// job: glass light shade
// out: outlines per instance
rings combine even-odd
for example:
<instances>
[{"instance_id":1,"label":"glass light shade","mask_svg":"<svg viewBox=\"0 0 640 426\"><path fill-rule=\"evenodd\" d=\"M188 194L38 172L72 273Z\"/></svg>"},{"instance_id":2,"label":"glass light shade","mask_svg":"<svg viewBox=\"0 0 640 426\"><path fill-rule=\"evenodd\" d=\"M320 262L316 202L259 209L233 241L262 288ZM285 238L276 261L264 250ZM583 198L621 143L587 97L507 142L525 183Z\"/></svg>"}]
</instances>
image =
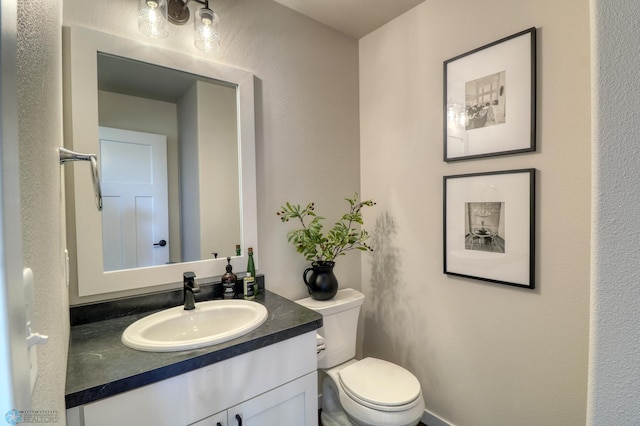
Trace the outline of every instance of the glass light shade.
<instances>
[{"instance_id":1,"label":"glass light shade","mask_svg":"<svg viewBox=\"0 0 640 426\"><path fill-rule=\"evenodd\" d=\"M163 38L167 37L169 33L168 29L167 10L167 0L138 0L138 26L140 31L150 37L155 38Z\"/></svg>"},{"instance_id":2,"label":"glass light shade","mask_svg":"<svg viewBox=\"0 0 640 426\"><path fill-rule=\"evenodd\" d=\"M194 43L197 48L205 52L212 52L218 50L220 47L220 23L218 15L210 9L206 8L201 8L197 13L194 20Z\"/></svg>"}]
</instances>

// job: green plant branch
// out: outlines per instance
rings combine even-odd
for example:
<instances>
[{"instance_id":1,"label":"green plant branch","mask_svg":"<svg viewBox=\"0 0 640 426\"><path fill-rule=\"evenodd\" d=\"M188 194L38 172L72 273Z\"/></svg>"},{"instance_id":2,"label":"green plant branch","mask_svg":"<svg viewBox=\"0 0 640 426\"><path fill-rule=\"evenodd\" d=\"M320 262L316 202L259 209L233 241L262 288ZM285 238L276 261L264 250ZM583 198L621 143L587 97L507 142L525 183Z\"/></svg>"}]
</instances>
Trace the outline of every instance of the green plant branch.
<instances>
[{"instance_id":1,"label":"green plant branch","mask_svg":"<svg viewBox=\"0 0 640 426\"><path fill-rule=\"evenodd\" d=\"M370 235L364 230L354 230L354 224L363 225L362 208L376 205L372 200L360 201L357 192L353 198L344 198L350 205L349 212L340 219L327 234L323 234L322 221L326 218L316 215L315 210L315 203L309 203L304 209L299 205L293 205L287 202L277 214L283 223L293 219L298 219L302 228L291 231L287 234L288 241L293 244L298 252L303 254L306 260L314 262L329 261L334 261L336 257L352 250L370 251L374 250L366 242Z\"/></svg>"}]
</instances>

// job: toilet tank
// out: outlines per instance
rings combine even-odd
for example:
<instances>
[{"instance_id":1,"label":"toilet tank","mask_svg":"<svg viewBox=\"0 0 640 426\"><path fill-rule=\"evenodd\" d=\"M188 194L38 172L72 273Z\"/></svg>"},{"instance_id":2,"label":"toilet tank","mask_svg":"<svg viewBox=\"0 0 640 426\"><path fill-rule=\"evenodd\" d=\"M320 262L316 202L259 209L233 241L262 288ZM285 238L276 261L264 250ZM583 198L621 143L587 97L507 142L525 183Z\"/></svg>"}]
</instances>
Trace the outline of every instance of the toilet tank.
<instances>
[{"instance_id":1,"label":"toilet tank","mask_svg":"<svg viewBox=\"0 0 640 426\"><path fill-rule=\"evenodd\" d=\"M358 291L350 288L346 288L338 291L334 298L324 301L308 298L296 301L298 303L323 315L323 327L316 331L325 339L326 355L318 361L318 369L331 368L355 357L357 327L360 310L364 300L364 295Z\"/></svg>"}]
</instances>

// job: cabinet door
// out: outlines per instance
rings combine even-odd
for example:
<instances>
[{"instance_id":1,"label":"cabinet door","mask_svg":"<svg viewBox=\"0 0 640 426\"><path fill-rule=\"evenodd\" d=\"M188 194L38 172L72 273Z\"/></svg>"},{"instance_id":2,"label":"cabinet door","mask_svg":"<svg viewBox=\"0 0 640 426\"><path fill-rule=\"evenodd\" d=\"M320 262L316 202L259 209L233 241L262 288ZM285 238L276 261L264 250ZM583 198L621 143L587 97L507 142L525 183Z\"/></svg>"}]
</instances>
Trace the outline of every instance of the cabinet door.
<instances>
[{"instance_id":1,"label":"cabinet door","mask_svg":"<svg viewBox=\"0 0 640 426\"><path fill-rule=\"evenodd\" d=\"M227 419L227 410L222 412L218 413L197 422L193 423L188 426L228 426Z\"/></svg>"},{"instance_id":2,"label":"cabinet door","mask_svg":"<svg viewBox=\"0 0 640 426\"><path fill-rule=\"evenodd\" d=\"M308 426L317 425L317 373L313 372L300 378L233 407L228 410L228 426Z\"/></svg>"}]
</instances>

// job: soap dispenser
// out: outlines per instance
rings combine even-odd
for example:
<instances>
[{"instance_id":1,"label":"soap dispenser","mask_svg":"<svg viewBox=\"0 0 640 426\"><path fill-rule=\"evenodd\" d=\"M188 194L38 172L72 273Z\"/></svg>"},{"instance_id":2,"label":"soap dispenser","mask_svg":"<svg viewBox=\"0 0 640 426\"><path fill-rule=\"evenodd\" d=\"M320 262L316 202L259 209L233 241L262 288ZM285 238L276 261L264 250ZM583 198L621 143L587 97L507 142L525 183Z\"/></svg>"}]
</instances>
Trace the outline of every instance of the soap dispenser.
<instances>
[{"instance_id":1,"label":"soap dispenser","mask_svg":"<svg viewBox=\"0 0 640 426\"><path fill-rule=\"evenodd\" d=\"M231 258L227 257L226 273L222 277L222 284L224 288L223 293L223 299L233 299L235 295L235 285L237 280L237 276L232 272L232 266L230 263Z\"/></svg>"}]
</instances>

